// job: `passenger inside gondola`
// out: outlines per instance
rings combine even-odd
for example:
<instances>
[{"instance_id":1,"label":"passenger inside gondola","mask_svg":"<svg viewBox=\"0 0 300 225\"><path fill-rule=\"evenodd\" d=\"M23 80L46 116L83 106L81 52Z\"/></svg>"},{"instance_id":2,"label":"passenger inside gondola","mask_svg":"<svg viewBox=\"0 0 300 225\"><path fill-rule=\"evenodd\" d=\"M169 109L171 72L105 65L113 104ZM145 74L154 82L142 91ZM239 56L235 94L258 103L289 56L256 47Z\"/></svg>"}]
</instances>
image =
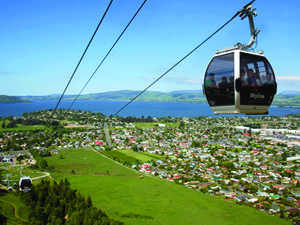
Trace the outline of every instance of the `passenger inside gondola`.
<instances>
[{"instance_id":1,"label":"passenger inside gondola","mask_svg":"<svg viewBox=\"0 0 300 225\"><path fill-rule=\"evenodd\" d=\"M273 81L272 76L269 72L268 74L267 72L265 85L273 85L274 83L274 79Z\"/></svg>"},{"instance_id":2,"label":"passenger inside gondola","mask_svg":"<svg viewBox=\"0 0 300 225\"><path fill-rule=\"evenodd\" d=\"M256 79L255 77L252 69L249 69L247 72L247 77L248 77L247 79L249 86L254 87L256 86Z\"/></svg>"},{"instance_id":3,"label":"passenger inside gondola","mask_svg":"<svg viewBox=\"0 0 300 225\"><path fill-rule=\"evenodd\" d=\"M219 92L223 94L225 94L229 93L229 84L227 80L226 76L223 76L221 80L221 83L220 81L218 85L219 87Z\"/></svg>"},{"instance_id":4,"label":"passenger inside gondola","mask_svg":"<svg viewBox=\"0 0 300 225\"><path fill-rule=\"evenodd\" d=\"M261 87L262 86L260 78L258 73L255 73L253 74L256 80L255 86L257 87Z\"/></svg>"},{"instance_id":5,"label":"passenger inside gondola","mask_svg":"<svg viewBox=\"0 0 300 225\"><path fill-rule=\"evenodd\" d=\"M241 86L249 86L249 84L245 76L245 70L241 69L240 74L241 82Z\"/></svg>"},{"instance_id":6,"label":"passenger inside gondola","mask_svg":"<svg viewBox=\"0 0 300 225\"><path fill-rule=\"evenodd\" d=\"M215 75L214 73L210 73L208 77L209 78L205 80L205 84L206 94L208 98L211 102L211 104L215 105L217 100L219 96L219 88L220 88L216 83L215 79Z\"/></svg>"},{"instance_id":7,"label":"passenger inside gondola","mask_svg":"<svg viewBox=\"0 0 300 225\"><path fill-rule=\"evenodd\" d=\"M215 73L209 73L205 81L206 96L210 104L214 106L229 105L235 104L234 103L234 77L232 76L227 75L227 77L225 76L215 75ZM218 82L218 84L216 80L220 81ZM214 78L217 77L217 79ZM229 83L228 81L229 78Z\"/></svg>"}]
</instances>

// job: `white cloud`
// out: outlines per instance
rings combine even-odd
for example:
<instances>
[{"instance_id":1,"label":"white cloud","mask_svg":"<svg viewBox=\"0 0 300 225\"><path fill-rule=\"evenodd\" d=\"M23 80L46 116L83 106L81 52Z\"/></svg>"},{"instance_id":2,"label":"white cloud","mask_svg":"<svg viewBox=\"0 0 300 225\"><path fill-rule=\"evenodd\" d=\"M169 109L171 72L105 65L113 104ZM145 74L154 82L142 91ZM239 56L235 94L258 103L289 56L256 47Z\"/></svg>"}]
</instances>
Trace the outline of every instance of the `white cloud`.
<instances>
[{"instance_id":1,"label":"white cloud","mask_svg":"<svg viewBox=\"0 0 300 225\"><path fill-rule=\"evenodd\" d=\"M166 77L165 79L166 81L175 83L179 84L183 84L198 85L202 84L202 79L199 78L201 77L194 76L190 76L176 75L178 76L174 76Z\"/></svg>"},{"instance_id":2,"label":"white cloud","mask_svg":"<svg viewBox=\"0 0 300 225\"><path fill-rule=\"evenodd\" d=\"M280 80L291 81L300 81L300 76L276 76L276 80Z\"/></svg>"}]
</instances>

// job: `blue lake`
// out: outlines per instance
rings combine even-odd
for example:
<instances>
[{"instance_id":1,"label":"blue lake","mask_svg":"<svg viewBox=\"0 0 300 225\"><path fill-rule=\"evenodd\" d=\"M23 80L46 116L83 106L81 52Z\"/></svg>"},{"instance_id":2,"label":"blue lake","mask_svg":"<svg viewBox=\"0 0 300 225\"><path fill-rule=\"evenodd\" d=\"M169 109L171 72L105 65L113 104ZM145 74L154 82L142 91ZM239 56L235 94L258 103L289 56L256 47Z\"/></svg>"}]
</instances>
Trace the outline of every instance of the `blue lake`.
<instances>
[{"instance_id":1,"label":"blue lake","mask_svg":"<svg viewBox=\"0 0 300 225\"><path fill-rule=\"evenodd\" d=\"M188 117L209 116L213 117L228 116L234 116L232 115L214 115L208 104L175 103L173 102L146 102L134 101L118 114L119 116L123 116L149 117L147 116L156 117ZM21 116L25 112L31 112L48 109L54 109L57 103L57 100L37 100L37 101L26 103L0 103L0 117L15 116ZM71 109L77 109L94 112L99 112L105 115L113 115L129 102L123 101L103 101L81 100L77 100ZM269 116L284 116L291 113L300 113L300 108L279 108L275 106L271 106L269 110ZM73 100L62 100L58 108L68 108L71 104Z\"/></svg>"}]
</instances>

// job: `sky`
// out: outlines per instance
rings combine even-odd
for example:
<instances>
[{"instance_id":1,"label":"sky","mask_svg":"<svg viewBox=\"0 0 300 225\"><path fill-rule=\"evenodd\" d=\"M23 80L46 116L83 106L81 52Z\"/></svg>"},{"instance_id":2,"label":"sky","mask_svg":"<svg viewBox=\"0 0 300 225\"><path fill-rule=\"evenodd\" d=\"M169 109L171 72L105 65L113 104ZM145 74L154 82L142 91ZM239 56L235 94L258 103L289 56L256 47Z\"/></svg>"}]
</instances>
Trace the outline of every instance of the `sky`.
<instances>
[{"instance_id":1,"label":"sky","mask_svg":"<svg viewBox=\"0 0 300 225\"><path fill-rule=\"evenodd\" d=\"M17 96L61 94L65 88L75 68L110 1L102 0L0 0L0 94ZM212 0L208 1L190 0L148 0L115 47L84 90L83 94L122 90L143 90L232 17L238 11L251 0ZM299 90L300 85L299 62L300 46L298 42L300 34L300 0L274 1L256 0L253 4L258 14L254 19L255 28L262 30L258 35L258 41L255 51L263 50L274 70L278 85L278 92L286 90ZM242 20L238 16L223 29L150 88L149 91L169 92L176 90L201 90L207 65L217 50L233 46L239 42L247 44L250 39L248 19ZM144 0L114 0L65 94L78 94Z\"/></svg>"}]
</instances>

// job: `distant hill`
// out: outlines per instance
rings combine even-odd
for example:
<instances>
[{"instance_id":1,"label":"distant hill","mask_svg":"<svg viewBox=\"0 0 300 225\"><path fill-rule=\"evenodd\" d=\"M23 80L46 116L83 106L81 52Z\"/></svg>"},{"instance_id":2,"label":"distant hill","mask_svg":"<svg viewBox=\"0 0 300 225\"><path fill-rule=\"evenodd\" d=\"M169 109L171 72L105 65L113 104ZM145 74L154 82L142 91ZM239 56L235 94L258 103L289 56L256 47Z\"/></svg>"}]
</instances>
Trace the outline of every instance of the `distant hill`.
<instances>
[{"instance_id":1,"label":"distant hill","mask_svg":"<svg viewBox=\"0 0 300 225\"><path fill-rule=\"evenodd\" d=\"M203 95L202 90L194 91L186 90L181 91L177 91L166 93L165 92L149 91L144 92L136 101L149 101L170 102L181 102L198 103L202 103L206 102L205 96ZM98 93L87 94L79 96L78 100L93 100L124 101L130 101L140 93L140 91L124 90L118 91L112 91L108 92ZM58 95L49 95L45 96L18 96L24 100L58 100L60 96ZM74 99L77 95L65 95L63 99L66 100L70 100Z\"/></svg>"},{"instance_id":2,"label":"distant hill","mask_svg":"<svg viewBox=\"0 0 300 225\"><path fill-rule=\"evenodd\" d=\"M14 96L0 95L0 103L18 103L25 102L25 101L19 98Z\"/></svg>"},{"instance_id":3,"label":"distant hill","mask_svg":"<svg viewBox=\"0 0 300 225\"><path fill-rule=\"evenodd\" d=\"M206 103L206 99L204 95L202 90L177 90L179 91L165 92L151 91L147 91L137 98L136 101L147 101L170 102L175 102L198 103ZM125 90L121 90L119 91L113 91L100 93L96 93L86 94L79 96L78 100L87 100L110 101L129 101L136 97L141 91ZM272 104L274 105L287 106L296 106L300 105L300 91L284 91L274 96L274 100ZM40 96L17 96L21 99L26 101L43 100L58 100L61 96L58 94L52 94L54 95ZM65 95L63 100L71 100L75 99L76 95Z\"/></svg>"},{"instance_id":4,"label":"distant hill","mask_svg":"<svg viewBox=\"0 0 300 225\"><path fill-rule=\"evenodd\" d=\"M280 93L278 94L281 95L300 95L300 91L292 90L290 91L283 91Z\"/></svg>"}]
</instances>

